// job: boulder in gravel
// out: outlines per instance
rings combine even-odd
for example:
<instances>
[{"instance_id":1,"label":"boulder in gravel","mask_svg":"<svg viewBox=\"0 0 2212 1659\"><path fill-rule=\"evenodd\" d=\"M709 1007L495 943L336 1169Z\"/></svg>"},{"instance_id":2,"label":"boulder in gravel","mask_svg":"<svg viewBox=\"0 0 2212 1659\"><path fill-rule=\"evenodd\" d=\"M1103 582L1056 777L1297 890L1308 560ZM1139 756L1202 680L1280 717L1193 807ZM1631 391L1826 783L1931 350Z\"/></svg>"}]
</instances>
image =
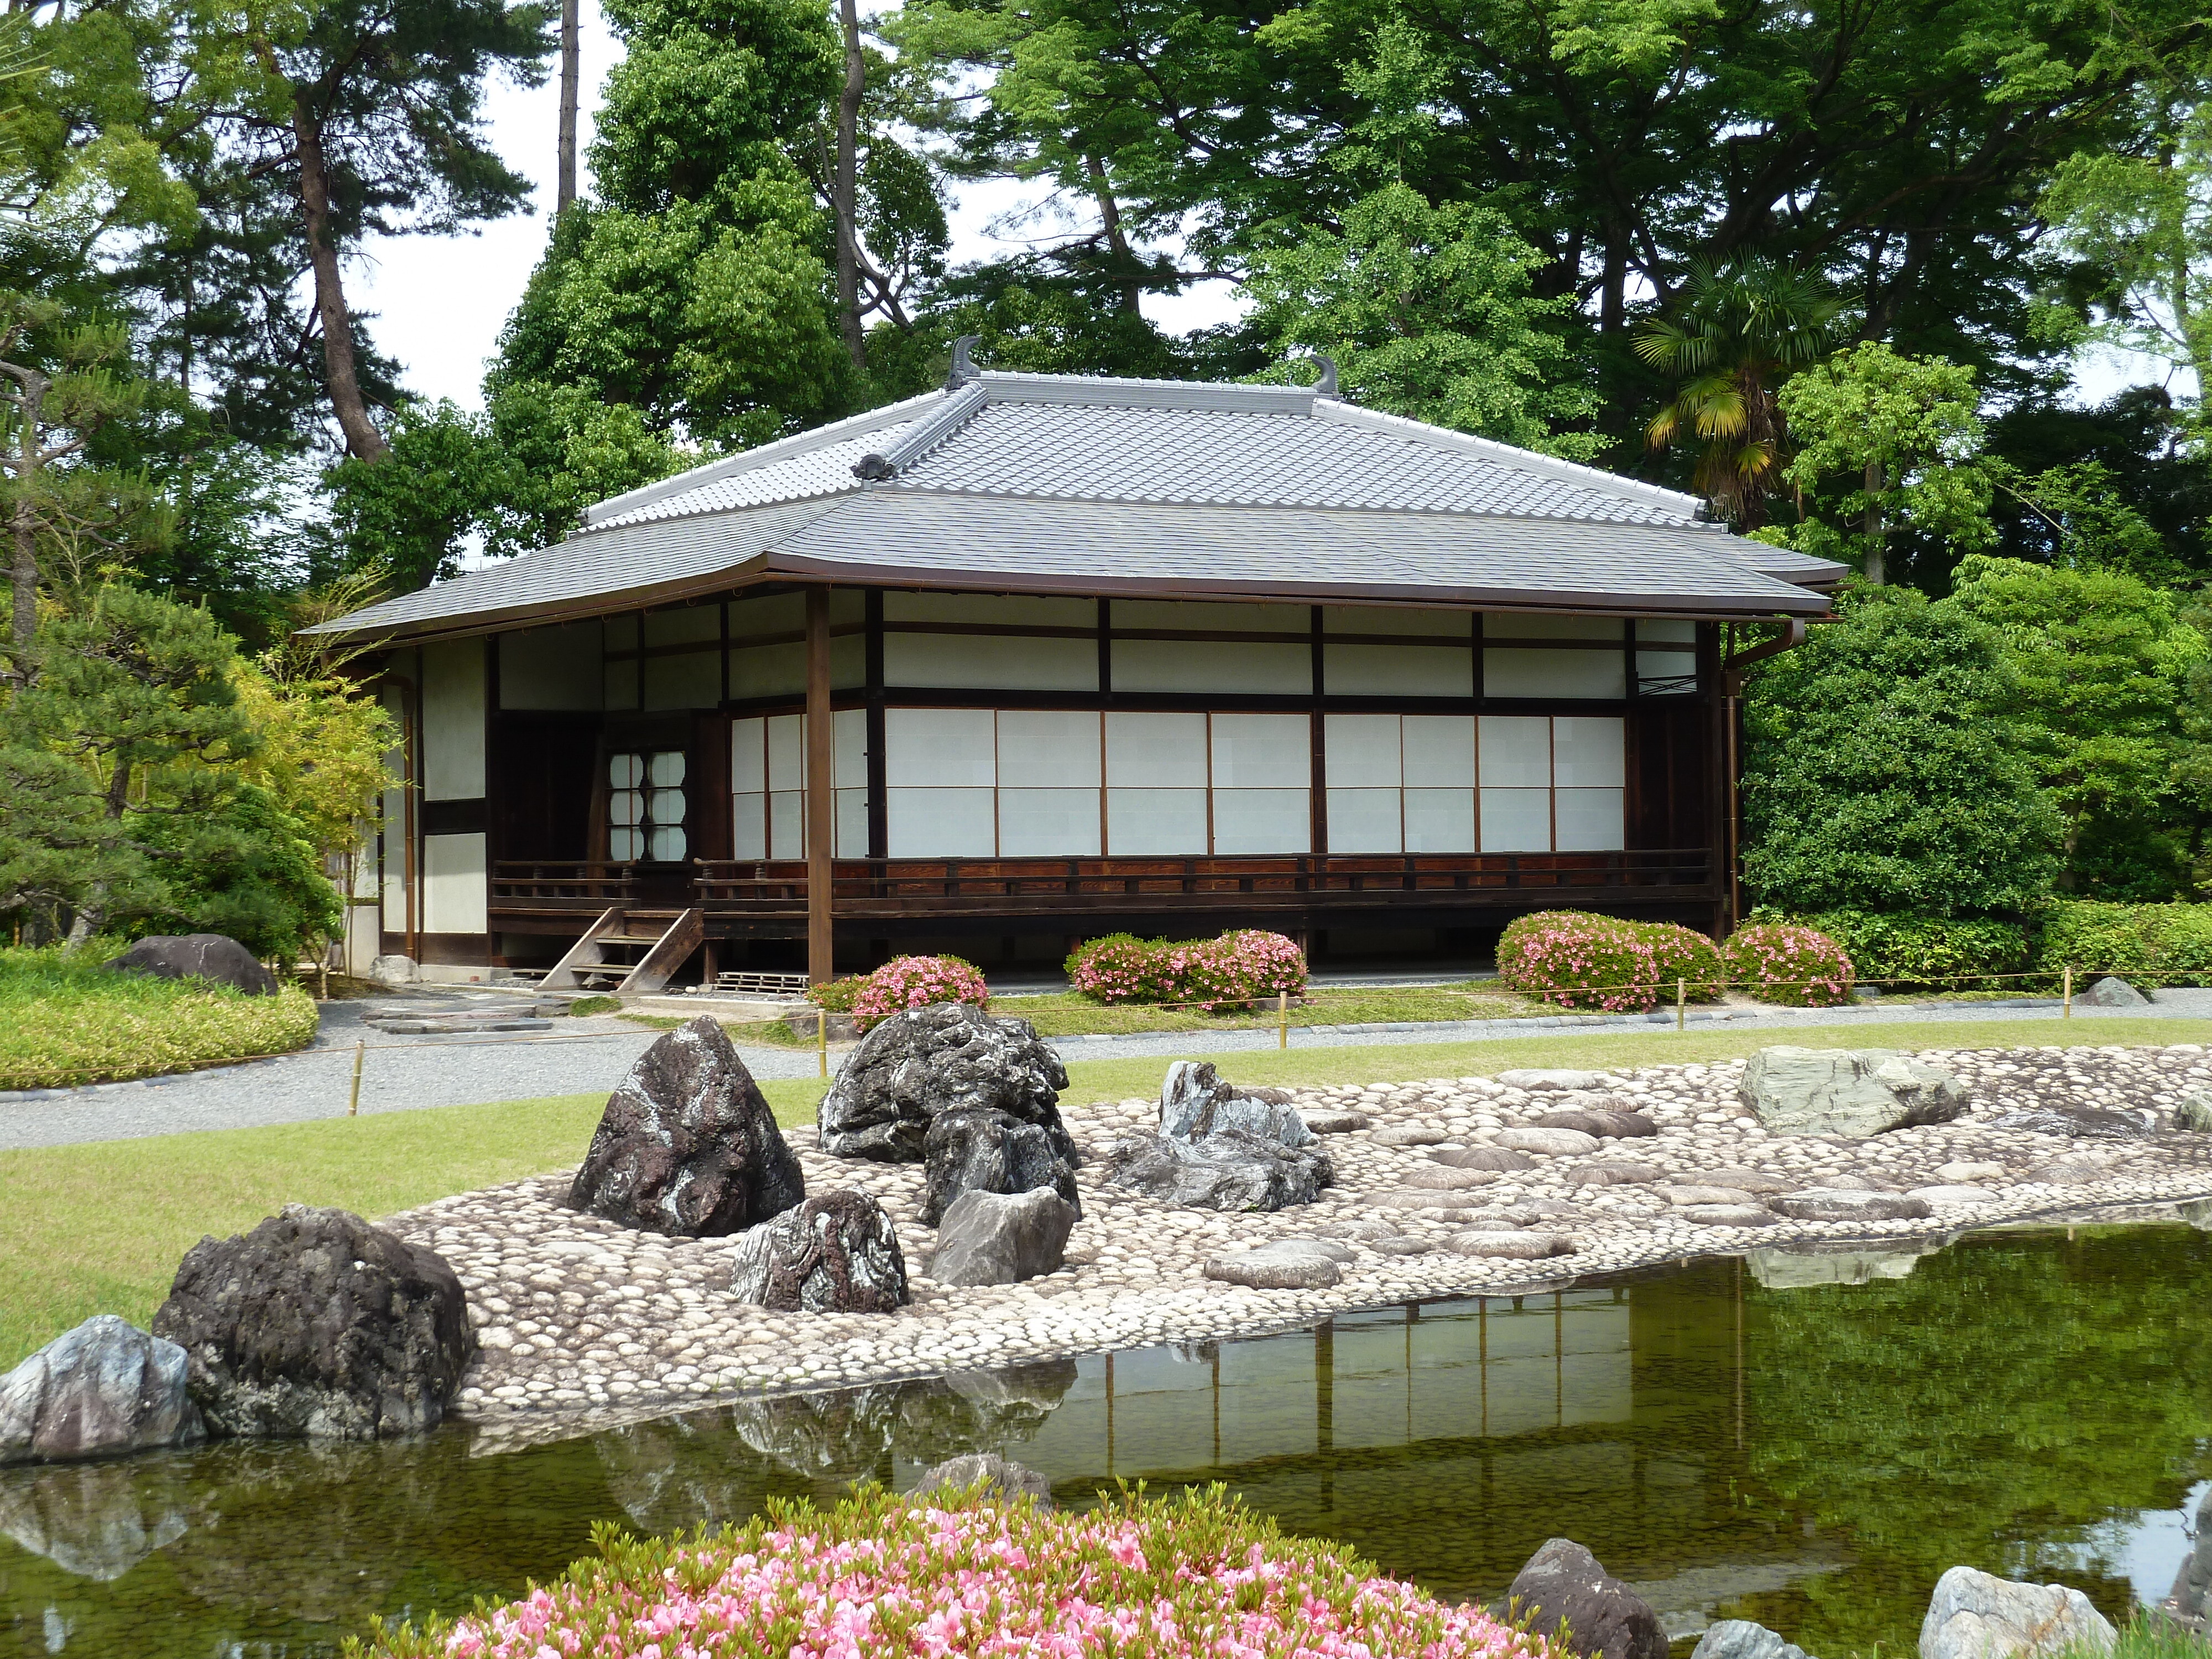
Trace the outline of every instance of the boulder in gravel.
<instances>
[{"instance_id":1,"label":"boulder in gravel","mask_svg":"<svg viewBox=\"0 0 2212 1659\"><path fill-rule=\"evenodd\" d=\"M1301 1115L1309 1130L1316 1134L1340 1133L1368 1129L1372 1121L1365 1114L1348 1109L1304 1110Z\"/></svg>"},{"instance_id":2,"label":"boulder in gravel","mask_svg":"<svg viewBox=\"0 0 2212 1659\"><path fill-rule=\"evenodd\" d=\"M2179 1130L2197 1133L2212 1132L2212 1091L2199 1088L2188 1091L2176 1103L2172 1115L2173 1127Z\"/></svg>"},{"instance_id":3,"label":"boulder in gravel","mask_svg":"<svg viewBox=\"0 0 2212 1659\"><path fill-rule=\"evenodd\" d=\"M2011 1581L1963 1565L1948 1570L1938 1581L1919 1635L1920 1659L2015 1659L2015 1656L2048 1656L2072 1647L2109 1652L2117 1642L2117 1631L2078 1589L2057 1584L2039 1585Z\"/></svg>"},{"instance_id":4,"label":"boulder in gravel","mask_svg":"<svg viewBox=\"0 0 2212 1659\"><path fill-rule=\"evenodd\" d=\"M1160 1097L1159 1133L1185 1141L1199 1140L1219 1129L1233 1128L1294 1148L1308 1145L1314 1137L1297 1109L1277 1091L1241 1091L1220 1078L1212 1063L1178 1060L1168 1066Z\"/></svg>"},{"instance_id":5,"label":"boulder in gravel","mask_svg":"<svg viewBox=\"0 0 2212 1659\"><path fill-rule=\"evenodd\" d=\"M1571 1253L1571 1243L1558 1235L1517 1229L1498 1230L1484 1229L1464 1231L1452 1237L1444 1246L1450 1253L1462 1257L1516 1260L1540 1260Z\"/></svg>"},{"instance_id":6,"label":"boulder in gravel","mask_svg":"<svg viewBox=\"0 0 2212 1659\"><path fill-rule=\"evenodd\" d=\"M1496 1081L1507 1087L1534 1092L1560 1091L1577 1092L1601 1090L1614 1085L1619 1080L1605 1073L1569 1069L1514 1069L1498 1073Z\"/></svg>"},{"instance_id":7,"label":"boulder in gravel","mask_svg":"<svg viewBox=\"0 0 2212 1659\"><path fill-rule=\"evenodd\" d=\"M1231 1212L1273 1211L1312 1202L1320 1190L1334 1183L1334 1166L1327 1152L1316 1146L1291 1148L1229 1128L1190 1143L1150 1133L1124 1137L1109 1148L1102 1162L1101 1178L1109 1183L1177 1206Z\"/></svg>"},{"instance_id":8,"label":"boulder in gravel","mask_svg":"<svg viewBox=\"0 0 2212 1659\"><path fill-rule=\"evenodd\" d=\"M187 1358L187 1389L212 1431L227 1436L366 1440L427 1431L439 1424L474 1350L462 1285L443 1258L343 1210L290 1205L242 1237L204 1238L186 1255L153 1324L154 1334L182 1347Z\"/></svg>"},{"instance_id":9,"label":"boulder in gravel","mask_svg":"<svg viewBox=\"0 0 2212 1659\"><path fill-rule=\"evenodd\" d=\"M976 1491L988 1501L1005 1503L1028 1500L1042 1511L1055 1508L1049 1480L1041 1473L991 1452L963 1454L924 1469L909 1495L915 1496Z\"/></svg>"},{"instance_id":10,"label":"boulder in gravel","mask_svg":"<svg viewBox=\"0 0 2212 1659\"><path fill-rule=\"evenodd\" d=\"M198 1443L205 1437L204 1424L187 1390L187 1356L176 1344L142 1332L116 1315L99 1315L61 1335L0 1377L0 1463L73 1461Z\"/></svg>"},{"instance_id":11,"label":"boulder in gravel","mask_svg":"<svg viewBox=\"0 0 2212 1659\"><path fill-rule=\"evenodd\" d=\"M672 1237L722 1237L764 1222L805 1197L802 1171L760 1090L720 1024L702 1015L662 1036L646 1049L611 1097L567 1198L570 1206L631 1228Z\"/></svg>"},{"instance_id":12,"label":"boulder in gravel","mask_svg":"<svg viewBox=\"0 0 2212 1659\"><path fill-rule=\"evenodd\" d=\"M1448 1148L1431 1154L1437 1163L1453 1168L1508 1173L1528 1170L1536 1167L1534 1160L1524 1153L1498 1146L1477 1146L1462 1148Z\"/></svg>"},{"instance_id":13,"label":"boulder in gravel","mask_svg":"<svg viewBox=\"0 0 2212 1659\"><path fill-rule=\"evenodd\" d=\"M1576 1166L1566 1172L1565 1179L1568 1185L1602 1187L1654 1183L1664 1180L1666 1172L1654 1165L1633 1161L1618 1160L1596 1162Z\"/></svg>"},{"instance_id":14,"label":"boulder in gravel","mask_svg":"<svg viewBox=\"0 0 2212 1659\"><path fill-rule=\"evenodd\" d=\"M941 1284L966 1286L1012 1284L1057 1272L1064 1263L1066 1242L1079 1216L1074 1207L1050 1188L1042 1187L1011 1194L973 1188L959 1194L943 1214L929 1275Z\"/></svg>"},{"instance_id":15,"label":"boulder in gravel","mask_svg":"<svg viewBox=\"0 0 2212 1659\"><path fill-rule=\"evenodd\" d=\"M2100 1008L2134 1008L2149 1006L2151 1000L2130 983L2118 977L2108 975L2100 978L2075 995L2075 1006Z\"/></svg>"},{"instance_id":16,"label":"boulder in gravel","mask_svg":"<svg viewBox=\"0 0 2212 1659\"><path fill-rule=\"evenodd\" d=\"M1757 1203L1741 1202L1738 1203L1700 1203L1684 1205L1674 1212L1680 1218L1700 1225L1733 1227L1753 1227L1775 1224L1780 1218L1775 1212Z\"/></svg>"},{"instance_id":17,"label":"boulder in gravel","mask_svg":"<svg viewBox=\"0 0 2212 1659\"><path fill-rule=\"evenodd\" d=\"M919 1214L925 1225L937 1226L956 1200L969 1190L1009 1194L1049 1188L1080 1217L1081 1208L1073 1169L1056 1153L1044 1128L994 1109L968 1109L942 1113L932 1122L925 1139L926 1174Z\"/></svg>"},{"instance_id":18,"label":"boulder in gravel","mask_svg":"<svg viewBox=\"0 0 2212 1659\"><path fill-rule=\"evenodd\" d=\"M151 936L140 939L103 966L109 971L171 979L195 978L235 989L249 996L274 996L279 988L272 975L241 943L217 933L197 933L185 936Z\"/></svg>"},{"instance_id":19,"label":"boulder in gravel","mask_svg":"<svg viewBox=\"0 0 2212 1659\"><path fill-rule=\"evenodd\" d=\"M994 1018L971 1004L945 1003L896 1013L872 1028L845 1061L817 1109L822 1150L835 1156L911 1164L925 1158L927 1129L937 1116L954 1109L993 1109L1043 1128L1055 1154L1073 1168L1081 1162L1057 1109L1058 1091L1068 1085L1061 1060L1026 1020Z\"/></svg>"},{"instance_id":20,"label":"boulder in gravel","mask_svg":"<svg viewBox=\"0 0 2212 1659\"><path fill-rule=\"evenodd\" d=\"M1793 1219L1820 1222L1884 1221L1924 1218L1933 1213L1929 1205L1922 1199L1901 1194L1832 1188L1806 1189L1774 1197L1768 1203L1774 1211Z\"/></svg>"},{"instance_id":21,"label":"boulder in gravel","mask_svg":"<svg viewBox=\"0 0 2212 1659\"><path fill-rule=\"evenodd\" d=\"M1341 1278L1337 1261L1309 1244L1285 1241L1206 1261L1202 1273L1209 1279L1257 1289L1322 1289L1335 1285Z\"/></svg>"},{"instance_id":22,"label":"boulder in gravel","mask_svg":"<svg viewBox=\"0 0 2212 1659\"><path fill-rule=\"evenodd\" d=\"M1705 1630L1690 1659L1809 1659L1802 1649L1784 1640L1780 1635L1754 1622L1732 1620L1718 1621Z\"/></svg>"},{"instance_id":23,"label":"boulder in gravel","mask_svg":"<svg viewBox=\"0 0 2212 1659\"><path fill-rule=\"evenodd\" d=\"M1738 1096L1770 1132L1783 1135L1838 1134L1858 1139L1906 1127L1953 1121L1966 1109L1969 1091L1951 1072L1887 1049L1821 1050L1780 1045L1758 1050L1747 1066Z\"/></svg>"},{"instance_id":24,"label":"boulder in gravel","mask_svg":"<svg viewBox=\"0 0 2212 1659\"><path fill-rule=\"evenodd\" d=\"M2034 1133L2070 1139L2130 1139L2145 1138L2152 1133L2148 1126L2133 1114L2094 1107L2039 1106L2007 1110L1990 1121L1993 1128Z\"/></svg>"},{"instance_id":25,"label":"boulder in gravel","mask_svg":"<svg viewBox=\"0 0 2212 1659\"><path fill-rule=\"evenodd\" d=\"M1588 1155L1599 1150L1599 1138L1587 1133L1569 1128L1516 1127L1499 1131L1494 1144L1509 1150L1553 1157Z\"/></svg>"},{"instance_id":26,"label":"boulder in gravel","mask_svg":"<svg viewBox=\"0 0 2212 1659\"><path fill-rule=\"evenodd\" d=\"M1669 1644L1656 1612L1622 1582L1607 1574L1589 1551L1569 1540L1549 1540L1523 1567L1507 1590L1505 1609L1510 1616L1530 1616L1530 1629L1548 1635L1563 1621L1570 1627L1569 1650L1589 1659L1667 1659Z\"/></svg>"},{"instance_id":27,"label":"boulder in gravel","mask_svg":"<svg viewBox=\"0 0 2212 1659\"><path fill-rule=\"evenodd\" d=\"M910 1300L904 1261L890 1218L873 1199L859 1192L839 1190L809 1199L743 1235L735 1255L732 1291L736 1299L777 1312L890 1313Z\"/></svg>"},{"instance_id":28,"label":"boulder in gravel","mask_svg":"<svg viewBox=\"0 0 2212 1659\"><path fill-rule=\"evenodd\" d=\"M403 954L387 954L375 957L371 963L368 976L373 982L388 988L398 988L415 982L419 977L419 969L413 959Z\"/></svg>"}]
</instances>

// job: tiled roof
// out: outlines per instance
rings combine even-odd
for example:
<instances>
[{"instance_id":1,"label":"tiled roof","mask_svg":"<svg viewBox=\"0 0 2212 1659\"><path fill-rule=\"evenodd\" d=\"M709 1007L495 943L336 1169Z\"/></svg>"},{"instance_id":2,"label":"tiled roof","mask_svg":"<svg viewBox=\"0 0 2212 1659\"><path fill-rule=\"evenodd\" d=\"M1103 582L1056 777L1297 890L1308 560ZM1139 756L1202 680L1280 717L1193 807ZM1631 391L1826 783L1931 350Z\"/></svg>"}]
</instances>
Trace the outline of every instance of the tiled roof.
<instances>
[{"instance_id":1,"label":"tiled roof","mask_svg":"<svg viewBox=\"0 0 2212 1659\"><path fill-rule=\"evenodd\" d=\"M658 603L748 579L845 571L845 579L1009 587L1386 598L1447 602L1773 614L1825 608L1807 586L1832 580L1841 567L1741 539L1698 520L1694 497L1350 404L1304 388L986 373L963 384L715 462L599 505L562 544L369 609L337 626L408 634L490 626L505 618Z\"/></svg>"}]
</instances>

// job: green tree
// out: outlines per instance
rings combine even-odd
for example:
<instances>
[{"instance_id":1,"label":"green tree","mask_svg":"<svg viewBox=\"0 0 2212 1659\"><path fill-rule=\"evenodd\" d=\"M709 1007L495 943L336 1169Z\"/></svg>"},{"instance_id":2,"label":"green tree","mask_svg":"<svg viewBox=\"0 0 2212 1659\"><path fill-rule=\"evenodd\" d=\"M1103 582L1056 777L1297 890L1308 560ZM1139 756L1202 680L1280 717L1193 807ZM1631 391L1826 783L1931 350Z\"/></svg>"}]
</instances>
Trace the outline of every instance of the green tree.
<instances>
[{"instance_id":1,"label":"green tree","mask_svg":"<svg viewBox=\"0 0 2212 1659\"><path fill-rule=\"evenodd\" d=\"M2059 868L2060 814L2041 789L2014 713L2021 693L1999 630L1954 606L1937 605L1910 588L1860 588L1844 596L1839 623L1814 629L1804 645L1763 664L1748 683L1744 786L1745 880L1765 901L1796 913L1835 908L1968 916L2022 910L2046 896Z\"/></svg>"},{"instance_id":2,"label":"green tree","mask_svg":"<svg viewBox=\"0 0 2212 1659\"><path fill-rule=\"evenodd\" d=\"M1875 584L1886 580L1892 537L1905 532L1963 552L1985 547L1995 537L1989 518L1995 473L1984 455L1985 432L1977 408L1974 370L1964 365L1904 356L1878 343L1846 349L1789 380L1777 399L1799 448L1784 471L1790 483L1814 501L1786 539L1797 549L1849 559Z\"/></svg>"},{"instance_id":3,"label":"green tree","mask_svg":"<svg viewBox=\"0 0 2212 1659\"><path fill-rule=\"evenodd\" d=\"M1528 278L1541 259L1492 209L1466 204L1432 206L1407 185L1393 182L1349 205L1340 231L1316 226L1293 245L1255 255L1243 285L1256 303L1251 324L1280 353L1299 346L1326 351L1338 362L1341 387L1367 406L1580 460L1593 455L1601 441L1587 433L1561 433L1558 427L1592 415L1596 396L1575 380L1555 325L1567 304L1533 295Z\"/></svg>"},{"instance_id":4,"label":"green tree","mask_svg":"<svg viewBox=\"0 0 2212 1659\"><path fill-rule=\"evenodd\" d=\"M1702 446L1692 477L1694 487L1741 531L1756 531L1767 520L1766 500L1782 481L1790 451L1787 425L1776 395L1787 376L1822 356L1832 344L1841 307L1818 283L1763 258L1747 258L1721 267L1701 262L1692 266L1675 313L1645 323L1635 340L1638 356L1678 383L1670 402L1650 422L1646 434L1654 447L1667 447L1694 435Z\"/></svg>"},{"instance_id":5,"label":"green tree","mask_svg":"<svg viewBox=\"0 0 2212 1659\"><path fill-rule=\"evenodd\" d=\"M160 899L142 906L123 931L139 933L179 929L222 933L246 946L256 957L290 964L315 945L337 936L343 917L342 902L319 852L297 817L283 810L276 795L256 783L240 782L225 788L211 775L193 780L199 811L160 811L130 814L126 825L160 885Z\"/></svg>"},{"instance_id":6,"label":"green tree","mask_svg":"<svg viewBox=\"0 0 2212 1659\"><path fill-rule=\"evenodd\" d=\"M2191 676L2209 658L2205 636L2183 617L2176 597L2124 572L2099 568L2054 568L1978 556L1965 560L1947 605L1997 629L2012 677L2013 726L2063 823L2061 888L2091 896L2142 901L2170 899L2185 878L2191 837L2185 802L2178 798L2179 770L2188 756L2182 720Z\"/></svg>"}]
</instances>

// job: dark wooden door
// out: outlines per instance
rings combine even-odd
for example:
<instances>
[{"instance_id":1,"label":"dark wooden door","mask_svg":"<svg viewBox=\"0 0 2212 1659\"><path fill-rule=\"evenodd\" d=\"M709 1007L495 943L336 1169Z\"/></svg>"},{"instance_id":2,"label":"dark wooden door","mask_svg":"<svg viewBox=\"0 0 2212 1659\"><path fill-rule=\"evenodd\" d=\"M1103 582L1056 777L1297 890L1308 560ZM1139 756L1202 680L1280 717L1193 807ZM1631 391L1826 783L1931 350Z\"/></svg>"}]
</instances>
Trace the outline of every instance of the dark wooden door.
<instances>
[{"instance_id":1,"label":"dark wooden door","mask_svg":"<svg viewBox=\"0 0 2212 1659\"><path fill-rule=\"evenodd\" d=\"M592 857L591 827L599 741L597 716L507 713L494 722L489 762L491 858L495 860L580 860Z\"/></svg>"}]
</instances>

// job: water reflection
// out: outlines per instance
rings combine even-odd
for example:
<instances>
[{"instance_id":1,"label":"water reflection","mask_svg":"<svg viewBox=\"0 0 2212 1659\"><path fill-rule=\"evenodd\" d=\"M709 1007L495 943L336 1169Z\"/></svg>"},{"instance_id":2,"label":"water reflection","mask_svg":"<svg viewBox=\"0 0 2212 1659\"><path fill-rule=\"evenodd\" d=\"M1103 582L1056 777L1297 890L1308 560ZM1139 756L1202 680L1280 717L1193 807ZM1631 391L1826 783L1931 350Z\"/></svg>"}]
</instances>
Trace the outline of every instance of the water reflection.
<instances>
[{"instance_id":1,"label":"water reflection","mask_svg":"<svg viewBox=\"0 0 2212 1659\"><path fill-rule=\"evenodd\" d=\"M659 1532L750 1518L771 1496L832 1498L857 1479L908 1487L927 1464L966 1449L996 1449L1045 1472L1063 1504L1085 1504L1112 1480L1224 1480L1291 1530L1334 1537L1449 1597L1493 1596L1547 1536L1574 1535L1644 1591L1685 1640L1715 1617L1755 1617L1828 1656L1911 1643L1933 1577L1954 1562L2076 1583L2114 1613L2136 1585L2161 1595L2189 1549L2177 1513L2212 1468L2212 1397L2189 1370L2212 1333L2212 1234L2173 1225L1984 1236L1939 1254L1763 1252L1612 1285L1389 1309L1266 1339L1170 1347L706 1410L561 1443L509 1449L453 1430L406 1445L219 1447L117 1463L0 1474L0 1653L324 1655L374 1614L415 1616L516 1591L585 1553L596 1519Z\"/></svg>"}]
</instances>

